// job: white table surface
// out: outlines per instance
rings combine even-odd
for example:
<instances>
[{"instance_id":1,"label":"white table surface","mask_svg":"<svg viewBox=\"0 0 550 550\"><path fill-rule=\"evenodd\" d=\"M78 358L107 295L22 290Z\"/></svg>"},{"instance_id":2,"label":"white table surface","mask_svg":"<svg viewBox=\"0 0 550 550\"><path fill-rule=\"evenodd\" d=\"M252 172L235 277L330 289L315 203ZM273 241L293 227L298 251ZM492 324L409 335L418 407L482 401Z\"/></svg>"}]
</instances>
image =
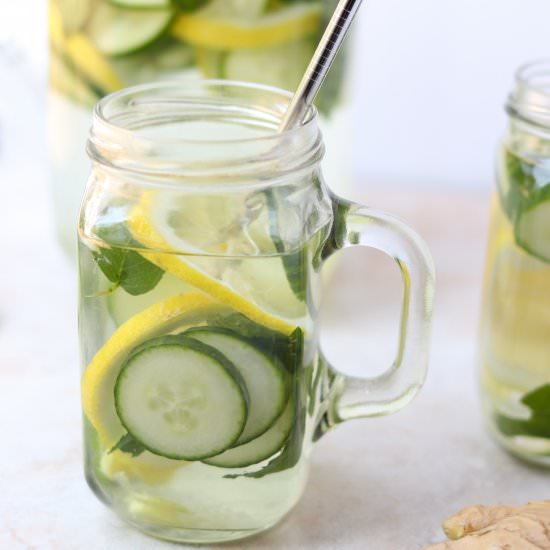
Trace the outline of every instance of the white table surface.
<instances>
[{"instance_id":1,"label":"white table surface","mask_svg":"<svg viewBox=\"0 0 550 550\"><path fill-rule=\"evenodd\" d=\"M392 210L417 228L430 243L439 270L430 377L419 397L405 410L391 417L349 422L321 439L314 454L307 494L284 523L261 537L229 545L231 549L416 550L441 539L439 524L444 517L464 505L478 503L517 503L549 496L550 472L530 468L507 455L488 438L482 429L475 383L475 345L488 197L424 193L414 198L410 193L371 192L369 203ZM38 549L42 550L169 549L171 545L151 539L126 526L98 502L84 483L81 461L81 440L75 304L76 290L74 269L58 249L53 236L49 199L43 175L24 158L3 175L0 229L0 532L1 550ZM333 306L324 330L326 352L340 363L360 364L368 357L353 354L371 354L373 361L384 354L385 343L395 340L388 307L381 304L384 293L374 289L385 280L387 265L370 256L357 259L356 268L335 274L336 292L352 289L355 303L365 304L365 319ZM358 290L358 274L366 263L373 281L370 290ZM376 337L374 345L348 345L367 328ZM339 322L344 316L355 328Z\"/></svg>"}]
</instances>

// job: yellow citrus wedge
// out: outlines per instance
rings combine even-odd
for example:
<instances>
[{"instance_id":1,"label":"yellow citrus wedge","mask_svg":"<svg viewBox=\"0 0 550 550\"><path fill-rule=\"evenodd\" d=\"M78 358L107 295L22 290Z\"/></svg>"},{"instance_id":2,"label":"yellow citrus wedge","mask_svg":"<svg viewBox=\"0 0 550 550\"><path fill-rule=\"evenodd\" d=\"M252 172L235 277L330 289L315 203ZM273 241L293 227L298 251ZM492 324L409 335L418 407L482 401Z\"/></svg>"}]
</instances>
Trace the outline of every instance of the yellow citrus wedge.
<instances>
[{"instance_id":1,"label":"yellow citrus wedge","mask_svg":"<svg viewBox=\"0 0 550 550\"><path fill-rule=\"evenodd\" d=\"M101 89L106 94L124 87L122 82L104 57L97 49L87 36L80 32L74 34L66 39L64 46L64 51L79 74L86 78Z\"/></svg>"},{"instance_id":2,"label":"yellow citrus wedge","mask_svg":"<svg viewBox=\"0 0 550 550\"><path fill-rule=\"evenodd\" d=\"M61 13L59 7L54 2L50 0L48 4L48 24L49 38L53 46L58 48L61 47L65 37L64 35L63 24Z\"/></svg>"},{"instance_id":3,"label":"yellow citrus wedge","mask_svg":"<svg viewBox=\"0 0 550 550\"><path fill-rule=\"evenodd\" d=\"M297 323L292 323L267 311L237 292L233 288L211 276L196 265L176 254L144 251L139 251L144 257L167 272L172 274L206 293L224 305L245 315L252 320L270 329L289 335L295 330ZM154 200L155 196L154 192L146 192L139 203L132 210L127 223L134 238L148 249L169 251L173 249L162 230L152 222L152 213L155 209Z\"/></svg>"},{"instance_id":4,"label":"yellow citrus wedge","mask_svg":"<svg viewBox=\"0 0 550 550\"><path fill-rule=\"evenodd\" d=\"M136 478L149 484L155 484L162 483L170 479L176 470L192 463L180 460L175 460L155 455L147 451L137 456L133 456L117 449L111 452L107 451L102 454L100 462L100 468L104 475L111 479L117 479L120 475L128 479Z\"/></svg>"},{"instance_id":5,"label":"yellow citrus wedge","mask_svg":"<svg viewBox=\"0 0 550 550\"><path fill-rule=\"evenodd\" d=\"M172 35L193 45L219 50L267 47L294 41L317 31L321 23L322 15L322 7L320 3L310 3L304 2L285 7L275 12L271 12L261 16L248 19L229 16L207 7L203 9L192 13L180 15L172 25Z\"/></svg>"}]
</instances>

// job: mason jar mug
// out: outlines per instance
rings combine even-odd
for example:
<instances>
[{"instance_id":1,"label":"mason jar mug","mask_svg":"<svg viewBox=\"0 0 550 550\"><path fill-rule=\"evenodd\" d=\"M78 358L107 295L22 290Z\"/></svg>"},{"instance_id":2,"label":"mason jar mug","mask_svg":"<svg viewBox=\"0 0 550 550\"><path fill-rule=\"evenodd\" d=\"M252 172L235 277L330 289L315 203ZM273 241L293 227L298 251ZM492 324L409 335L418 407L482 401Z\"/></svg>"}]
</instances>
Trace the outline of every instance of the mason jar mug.
<instances>
[{"instance_id":1,"label":"mason jar mug","mask_svg":"<svg viewBox=\"0 0 550 550\"><path fill-rule=\"evenodd\" d=\"M489 244L487 253L479 348L479 363L483 408L487 424L500 443L516 455L539 464L550 466L550 60L523 66L516 75L516 85L508 100L507 109L510 121L498 153L496 186L491 209Z\"/></svg>"},{"instance_id":2,"label":"mason jar mug","mask_svg":"<svg viewBox=\"0 0 550 550\"><path fill-rule=\"evenodd\" d=\"M251 535L272 526L294 506L304 489L313 442L343 420L391 413L405 406L419 390L425 377L434 278L432 263L426 247L414 232L393 217L336 197L325 187L320 168L324 148L313 109L302 126L278 134L276 130L291 96L285 91L256 85L215 81L191 84L152 84L120 91L101 100L96 108L87 148L93 164L79 220L80 324L86 477L96 495L128 522L153 535L175 541L200 542L222 541ZM340 249L355 246L376 247L393 257L402 273L403 289L400 342L395 360L383 375L369 379L345 377L324 359L317 345L321 269L325 260Z\"/></svg>"}]
</instances>

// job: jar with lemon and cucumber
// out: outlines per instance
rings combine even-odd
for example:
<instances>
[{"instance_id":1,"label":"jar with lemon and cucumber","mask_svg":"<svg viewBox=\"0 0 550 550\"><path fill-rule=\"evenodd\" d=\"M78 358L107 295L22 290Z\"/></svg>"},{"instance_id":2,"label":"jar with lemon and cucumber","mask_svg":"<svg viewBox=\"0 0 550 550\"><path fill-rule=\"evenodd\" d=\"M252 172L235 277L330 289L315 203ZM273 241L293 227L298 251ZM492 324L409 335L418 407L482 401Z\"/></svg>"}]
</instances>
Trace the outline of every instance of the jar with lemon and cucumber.
<instances>
[{"instance_id":1,"label":"jar with lemon and cucumber","mask_svg":"<svg viewBox=\"0 0 550 550\"><path fill-rule=\"evenodd\" d=\"M497 192L492 202L490 232L486 266L479 355L482 396L485 415L492 432L506 449L527 460L550 466L550 88L550 63L534 63L518 71L516 87L510 97L507 107L510 118L510 126L499 153L497 168Z\"/></svg>"},{"instance_id":2,"label":"jar with lemon and cucumber","mask_svg":"<svg viewBox=\"0 0 550 550\"><path fill-rule=\"evenodd\" d=\"M91 107L104 95L130 85L169 79L196 79L200 77L248 81L295 90L336 3L330 0L49 0L50 72L49 117L51 173L57 233L63 248L71 255L75 254L74 228L88 167L83 147L89 125ZM349 107L343 100L345 52L341 52L316 100L329 157L325 161L325 171L340 193L350 187L352 161L338 136L349 134Z\"/></svg>"},{"instance_id":3,"label":"jar with lemon and cucumber","mask_svg":"<svg viewBox=\"0 0 550 550\"><path fill-rule=\"evenodd\" d=\"M186 542L214 542L244 537L275 525L300 498L307 478L307 460L313 443L331 424L327 416L336 375L319 356L315 328L320 292L320 270L324 257L344 242L345 221L333 222L334 211L318 167L324 149L314 119L283 137L275 132L290 95L261 87L198 80L182 89L179 83L149 84L108 96L98 104L87 146L93 165L81 209L79 232L80 305L79 319L82 365L82 393L87 481L99 497L128 522L157 537ZM342 217L350 208L337 204Z\"/></svg>"}]
</instances>

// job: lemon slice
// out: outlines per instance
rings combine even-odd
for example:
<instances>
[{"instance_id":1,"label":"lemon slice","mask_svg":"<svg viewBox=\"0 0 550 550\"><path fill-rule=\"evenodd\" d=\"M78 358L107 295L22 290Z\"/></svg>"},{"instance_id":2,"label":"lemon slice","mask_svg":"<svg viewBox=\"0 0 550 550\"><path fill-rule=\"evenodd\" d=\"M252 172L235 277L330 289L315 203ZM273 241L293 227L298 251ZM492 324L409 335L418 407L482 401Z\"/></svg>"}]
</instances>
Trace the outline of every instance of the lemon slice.
<instances>
[{"instance_id":1,"label":"lemon slice","mask_svg":"<svg viewBox=\"0 0 550 550\"><path fill-rule=\"evenodd\" d=\"M64 46L64 51L79 73L101 89L105 94L114 91L123 87L123 84L107 61L90 40L87 36L82 33L76 33L66 39Z\"/></svg>"},{"instance_id":2,"label":"lemon slice","mask_svg":"<svg viewBox=\"0 0 550 550\"><path fill-rule=\"evenodd\" d=\"M216 224L220 222L221 211L214 212L206 206L201 210L198 203L193 202L196 215L189 223L176 223L176 229L166 221L167 213L156 201L154 192L143 193L141 201L133 208L127 223L133 237L147 248L153 250L161 250L165 252L139 251L143 256L151 262L211 296L223 304L245 315L253 321L270 329L289 335L294 331L298 323L297 319L305 314L305 304L298 301L288 286L280 258L245 259L249 266L253 263L261 268L249 268L245 271L235 266L236 275L230 267L225 270L211 258L201 258L195 255L191 260L175 253L184 250L194 254L204 253L204 249L198 248L195 240L190 244L177 232L182 226L183 236L193 235L195 231L203 233L202 242L207 242L208 236L216 233ZM208 252L216 254L224 254L223 246L215 239ZM278 290L276 300L271 300L270 291L282 285L289 290ZM278 313L282 312L295 322L289 321L279 315L269 311L265 306L272 306ZM237 288L235 284L247 275L246 271L250 271L247 283ZM267 272L260 265L270 260L274 269ZM228 218L221 222L220 227L229 227ZM230 265L238 260L226 260L225 264ZM212 273L212 264L215 269L219 267L220 272ZM274 281L267 279L270 275L278 278ZM259 288L258 292L254 293L254 288ZM256 298L255 302L247 297ZM262 295L267 299L262 301Z\"/></svg>"},{"instance_id":3,"label":"lemon slice","mask_svg":"<svg viewBox=\"0 0 550 550\"><path fill-rule=\"evenodd\" d=\"M111 479L116 480L122 477L126 479L136 478L148 484L158 484L169 480L177 469L190 465L192 463L181 460L174 460L158 456L146 451L136 457L118 450L104 452L101 457L99 465L103 474Z\"/></svg>"},{"instance_id":4,"label":"lemon slice","mask_svg":"<svg viewBox=\"0 0 550 550\"><path fill-rule=\"evenodd\" d=\"M195 46L217 49L239 49L265 47L276 45L297 40L318 30L322 17L322 7L320 3L308 3L304 2L285 7L279 10L256 17L248 19L223 14L218 10L207 7L194 13L183 14L174 22L171 34Z\"/></svg>"},{"instance_id":5,"label":"lemon slice","mask_svg":"<svg viewBox=\"0 0 550 550\"><path fill-rule=\"evenodd\" d=\"M63 27L63 21L60 9L52 0L49 1L48 8L48 29L50 42L56 47L60 47L64 41L65 35Z\"/></svg>"},{"instance_id":6,"label":"lemon slice","mask_svg":"<svg viewBox=\"0 0 550 550\"><path fill-rule=\"evenodd\" d=\"M134 348L146 340L158 336L168 334L176 329L204 321L210 314L224 310L222 306L210 297L198 292L188 292L157 303L134 316L120 326L106 343L96 354L85 370L82 381L82 402L85 415L97 432L100 441L103 447L109 449L116 444L126 432L116 413L113 388L123 362Z\"/></svg>"}]
</instances>

